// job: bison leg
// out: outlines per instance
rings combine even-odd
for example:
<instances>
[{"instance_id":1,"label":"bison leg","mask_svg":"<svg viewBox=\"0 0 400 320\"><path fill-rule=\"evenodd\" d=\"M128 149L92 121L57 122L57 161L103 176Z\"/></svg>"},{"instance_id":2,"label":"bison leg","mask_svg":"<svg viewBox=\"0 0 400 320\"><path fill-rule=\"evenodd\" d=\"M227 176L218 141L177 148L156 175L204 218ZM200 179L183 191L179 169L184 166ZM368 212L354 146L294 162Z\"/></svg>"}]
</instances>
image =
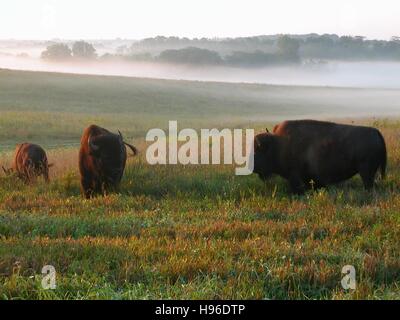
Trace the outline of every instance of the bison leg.
<instances>
[{"instance_id":1,"label":"bison leg","mask_svg":"<svg viewBox=\"0 0 400 320\"><path fill-rule=\"evenodd\" d=\"M92 185L93 185L91 180L90 179L82 178L81 181L81 187L82 193L86 199L90 199L93 195L94 191Z\"/></svg>"},{"instance_id":2,"label":"bison leg","mask_svg":"<svg viewBox=\"0 0 400 320\"><path fill-rule=\"evenodd\" d=\"M362 179L364 186L364 187L366 190L370 190L373 188L374 184L377 167L375 168L371 168L373 167L367 164L365 164L360 166L359 173Z\"/></svg>"},{"instance_id":3,"label":"bison leg","mask_svg":"<svg viewBox=\"0 0 400 320\"><path fill-rule=\"evenodd\" d=\"M94 193L96 194L105 195L105 191L106 192L104 187L104 183L97 181L95 184L94 189Z\"/></svg>"},{"instance_id":4,"label":"bison leg","mask_svg":"<svg viewBox=\"0 0 400 320\"><path fill-rule=\"evenodd\" d=\"M29 184L29 183L33 182L34 179L32 175L31 170L25 169L21 175L20 176L20 177L23 181L25 184Z\"/></svg>"},{"instance_id":5,"label":"bison leg","mask_svg":"<svg viewBox=\"0 0 400 320\"><path fill-rule=\"evenodd\" d=\"M115 193L119 191L119 186L118 184L108 183L106 182L101 184L101 193L105 196L109 195L107 194Z\"/></svg>"},{"instance_id":6,"label":"bison leg","mask_svg":"<svg viewBox=\"0 0 400 320\"><path fill-rule=\"evenodd\" d=\"M291 189L294 194L298 194L300 195L304 193L305 191L304 185L302 179L296 175L295 175L291 177L290 176L289 181Z\"/></svg>"},{"instance_id":7,"label":"bison leg","mask_svg":"<svg viewBox=\"0 0 400 320\"><path fill-rule=\"evenodd\" d=\"M45 170L43 174L43 176L45 180L46 183L49 183L50 179L49 178L49 174L48 170Z\"/></svg>"},{"instance_id":8,"label":"bison leg","mask_svg":"<svg viewBox=\"0 0 400 320\"><path fill-rule=\"evenodd\" d=\"M39 168L37 168L38 175L42 175L46 183L49 183L50 179L49 178L49 169L47 164L47 160L43 160L40 165Z\"/></svg>"}]
</instances>

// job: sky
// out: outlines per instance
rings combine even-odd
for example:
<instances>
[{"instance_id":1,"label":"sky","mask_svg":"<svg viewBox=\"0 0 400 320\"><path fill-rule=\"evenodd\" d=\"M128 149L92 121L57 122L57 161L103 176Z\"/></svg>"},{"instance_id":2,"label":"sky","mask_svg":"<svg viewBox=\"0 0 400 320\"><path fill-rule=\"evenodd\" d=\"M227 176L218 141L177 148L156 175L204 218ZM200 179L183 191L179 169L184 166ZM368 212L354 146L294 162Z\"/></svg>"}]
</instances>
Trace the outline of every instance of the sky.
<instances>
[{"instance_id":1,"label":"sky","mask_svg":"<svg viewBox=\"0 0 400 320\"><path fill-rule=\"evenodd\" d=\"M388 39L392 36L400 36L400 0L239 0L64 0L0 0L0 39L29 39L36 40L59 39L140 39L159 35L187 37L234 37L286 33L290 34L317 33L335 33L341 35L362 35L370 39Z\"/></svg>"}]
</instances>

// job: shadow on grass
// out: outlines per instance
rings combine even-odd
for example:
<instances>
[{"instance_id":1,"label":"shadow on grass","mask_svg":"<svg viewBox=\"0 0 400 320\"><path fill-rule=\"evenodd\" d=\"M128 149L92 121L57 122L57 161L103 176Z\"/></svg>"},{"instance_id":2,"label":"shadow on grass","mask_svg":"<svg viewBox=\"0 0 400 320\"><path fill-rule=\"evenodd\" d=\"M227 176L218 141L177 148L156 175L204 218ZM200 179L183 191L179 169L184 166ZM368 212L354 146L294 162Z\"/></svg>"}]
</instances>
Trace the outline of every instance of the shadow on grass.
<instances>
[{"instance_id":1,"label":"shadow on grass","mask_svg":"<svg viewBox=\"0 0 400 320\"><path fill-rule=\"evenodd\" d=\"M138 160L128 164L118 193L124 196L146 196L156 199L161 199L166 197L183 199L183 198L196 200L206 198L206 199L239 201L256 198L275 198L279 200L284 198L302 202L309 203L324 194L328 201L336 204L356 206L370 205L390 198L399 187L399 183L395 177L389 177L384 181L378 179L374 190L365 192L361 180L358 176L345 182L325 188L309 191L303 195L292 195L288 183L280 177L275 176L263 183L255 174L247 176L235 176L233 166L211 165L161 165L151 166ZM13 191L22 191L28 195L56 195L63 198L74 197L80 197L79 175L72 171L53 179L49 185L40 181L34 185L25 185L15 177L0 176L0 196Z\"/></svg>"},{"instance_id":2,"label":"shadow on grass","mask_svg":"<svg viewBox=\"0 0 400 320\"><path fill-rule=\"evenodd\" d=\"M234 200L249 199L256 197L264 197L281 199L286 198L302 201L306 201L317 196L322 193L326 193L331 202L359 206L372 204L381 200L387 200L397 188L397 183L391 179L384 180L378 179L373 191L365 191L361 180L358 176L339 184L320 189L308 191L303 195L295 195L291 193L288 182L280 177L275 176L263 183L255 174L247 176L235 176L232 166L184 166L180 165L170 166L150 166L140 163L136 163L128 168L121 187L122 194L137 195L145 194L157 198L162 198L168 196L180 196L184 195L191 198L230 199Z\"/></svg>"}]
</instances>

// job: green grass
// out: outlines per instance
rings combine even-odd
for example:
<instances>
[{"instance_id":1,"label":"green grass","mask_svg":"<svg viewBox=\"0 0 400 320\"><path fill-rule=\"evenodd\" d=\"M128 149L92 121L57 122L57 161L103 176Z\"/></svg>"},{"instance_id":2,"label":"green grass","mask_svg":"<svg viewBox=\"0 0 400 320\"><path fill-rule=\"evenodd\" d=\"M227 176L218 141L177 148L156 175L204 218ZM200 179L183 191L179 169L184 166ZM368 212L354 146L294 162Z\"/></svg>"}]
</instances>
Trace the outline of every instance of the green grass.
<instances>
[{"instance_id":1,"label":"green grass","mask_svg":"<svg viewBox=\"0 0 400 320\"><path fill-rule=\"evenodd\" d=\"M113 128L122 127L128 136L141 138L141 130L174 116L199 128L209 118L223 125L261 126L260 122L247 122L242 110L232 108L232 118L227 119L228 97L219 101L221 110L208 109L215 115L201 117L194 106L190 106L193 117L187 111L162 113L163 94L174 91L173 100L189 105L192 96L198 108L211 104L218 96L219 86L234 87L232 100L239 101L251 91L283 90L283 87L193 83L185 82L41 74L0 71L0 143L9 143L0 156L0 162L9 163L11 144L25 138L44 142L53 147L49 153L50 162L55 162L51 184L25 185L13 177L0 175L0 299L217 299L400 299L400 141L400 122L393 120L361 120L381 129L387 142L389 153L388 175L372 193L364 191L359 177L337 186L310 192L303 196L290 196L286 183L276 176L265 184L255 176L235 176L233 166L149 166L144 159L145 144L139 140L140 156L129 160L120 193L85 201L80 195L75 142L87 121L98 121ZM351 264L356 268L357 290L348 292L340 286L342 266ZM57 273L57 290L41 289L41 268L48 263L55 266ZM122 112L110 113L105 106L110 92L122 93L126 89L126 98L110 97L115 109ZM139 88L146 93L140 100L145 108L139 109L140 102L127 102ZM141 128L128 125L137 113L146 119ZM145 109L157 98L157 113L153 115ZM268 119L270 113L263 111L259 104L260 117ZM238 88L243 88L242 96L234 98ZM204 102L198 102L198 95L204 91ZM75 110L66 112L67 103ZM191 93L183 101L186 89ZM155 97L146 96L153 89ZM71 143L70 147L56 147L60 145ZM25 86L32 96L23 93ZM297 114L287 111L287 117ZM251 108L258 109L256 101ZM289 87L284 90L301 90ZM92 91L97 85L102 89ZM271 113L275 104L270 103Z\"/></svg>"},{"instance_id":2,"label":"green grass","mask_svg":"<svg viewBox=\"0 0 400 320\"><path fill-rule=\"evenodd\" d=\"M168 120L178 120L179 127L202 128L225 127L246 128L250 127L263 128L268 124L290 118L309 117L318 118L375 115L381 117L387 114L400 113L400 90L327 88L323 87L294 87L247 84L161 80L103 76L94 76L0 70L0 150L11 150L16 142L23 140L36 141L47 147L76 144L84 128L93 122L113 130L120 129L128 138L143 138L150 128L168 128Z\"/></svg>"},{"instance_id":3,"label":"green grass","mask_svg":"<svg viewBox=\"0 0 400 320\"><path fill-rule=\"evenodd\" d=\"M286 184L278 177L265 184L254 177L235 177L231 168L187 167L151 167L138 160L130 162L123 184L121 193L84 201L79 194L78 177L74 174L58 177L49 185L25 186L11 178L1 178L0 187L0 270L1 276L0 296L7 299L24 298L88 299L97 298L178 298L271 299L400 298L400 255L398 243L400 236L400 197L398 193L400 171L392 168L386 181L381 183L373 194L363 191L360 179L355 179L341 186L309 193L303 197L288 196ZM357 271L358 289L351 293L346 292L340 287L341 267L347 264L355 265ZM40 288L40 269L47 264L54 265L58 273L56 291L46 291Z\"/></svg>"}]
</instances>

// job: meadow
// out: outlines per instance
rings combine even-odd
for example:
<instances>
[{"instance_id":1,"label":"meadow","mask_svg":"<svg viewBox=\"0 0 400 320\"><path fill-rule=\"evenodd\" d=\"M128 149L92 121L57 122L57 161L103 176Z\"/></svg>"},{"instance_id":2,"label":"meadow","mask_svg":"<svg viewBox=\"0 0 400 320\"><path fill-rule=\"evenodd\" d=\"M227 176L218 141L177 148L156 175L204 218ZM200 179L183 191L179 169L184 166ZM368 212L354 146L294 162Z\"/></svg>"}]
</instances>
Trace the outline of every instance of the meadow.
<instances>
[{"instance_id":1,"label":"meadow","mask_svg":"<svg viewBox=\"0 0 400 320\"><path fill-rule=\"evenodd\" d=\"M40 143L47 148L50 162L55 164L51 171L51 182L47 186L43 181L27 186L13 176L0 175L0 299L360 299L400 299L400 121L388 115L399 109L400 93L394 90L269 86L265 85L212 83L24 72L0 70L0 164L9 164L15 143L25 141ZM291 195L285 182L277 176L265 183L254 176L234 176L234 166L151 166L146 163L144 134L152 127L168 128L168 120L178 120L178 126L198 128L227 127L264 129L283 119L296 117L339 118L343 121L373 125L383 132L388 147L389 163L386 180L378 180L374 192L364 191L359 176L337 186L309 192L302 196ZM96 123L112 130L120 129L128 141L134 143L141 152L138 157L129 158L120 193L84 200L80 195L77 165L77 151L81 132L89 123ZM41 284L43 265L53 265L57 273L55 290L43 290ZM352 264L356 270L356 290L343 290L341 267Z\"/></svg>"}]
</instances>

